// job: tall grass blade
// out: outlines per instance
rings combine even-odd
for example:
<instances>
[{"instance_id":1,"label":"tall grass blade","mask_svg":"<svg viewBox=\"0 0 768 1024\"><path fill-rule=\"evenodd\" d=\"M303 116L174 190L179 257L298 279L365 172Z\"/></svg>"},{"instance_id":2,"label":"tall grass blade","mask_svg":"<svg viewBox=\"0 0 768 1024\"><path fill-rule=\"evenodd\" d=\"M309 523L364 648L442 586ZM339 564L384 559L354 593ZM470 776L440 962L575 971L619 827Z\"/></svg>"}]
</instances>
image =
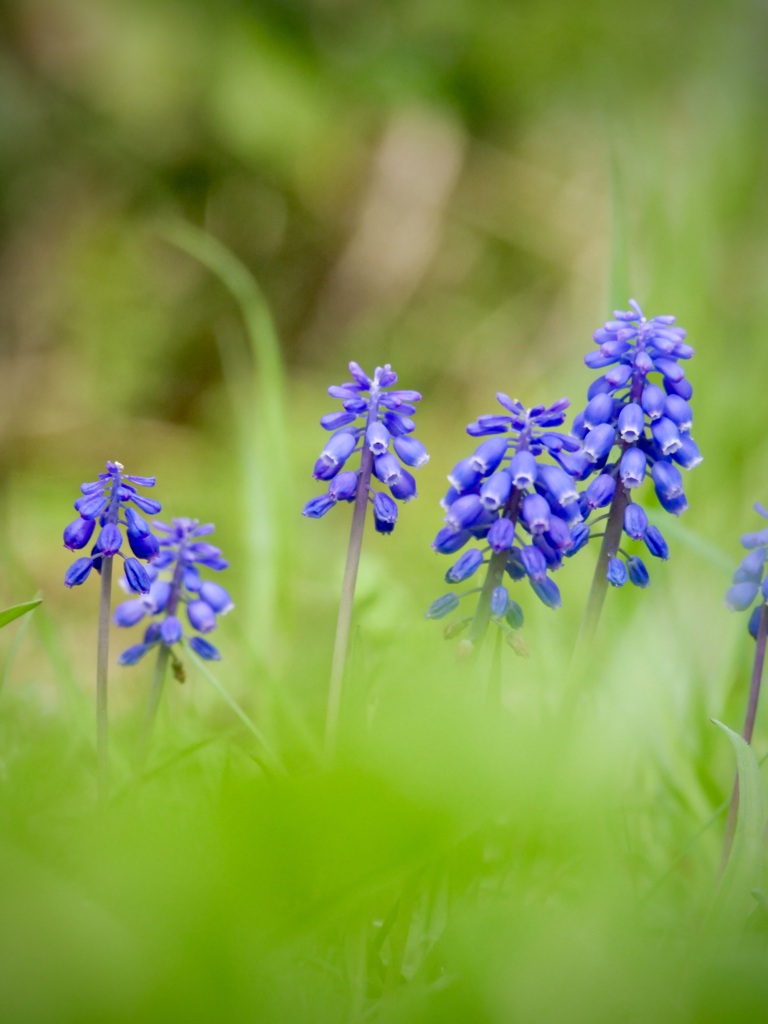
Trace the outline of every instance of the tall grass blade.
<instances>
[{"instance_id":1,"label":"tall grass blade","mask_svg":"<svg viewBox=\"0 0 768 1024\"><path fill-rule=\"evenodd\" d=\"M739 788L739 810L730 857L720 880L709 917L709 926L716 925L717 929L729 932L743 925L750 910L754 906L752 893L760 884L765 852L765 835L768 822L768 803L765 798L758 760L751 746L738 734L714 718L714 723L725 732L733 746L736 757Z\"/></svg>"},{"instance_id":2,"label":"tall grass blade","mask_svg":"<svg viewBox=\"0 0 768 1024\"><path fill-rule=\"evenodd\" d=\"M31 601L19 604L0 611L0 628L4 626L37 608L42 602L42 597Z\"/></svg>"},{"instance_id":3,"label":"tall grass blade","mask_svg":"<svg viewBox=\"0 0 768 1024\"><path fill-rule=\"evenodd\" d=\"M165 239L200 262L220 280L236 301L242 315L250 348L250 355L234 345L220 344L223 367L238 426L238 447L242 465L244 485L244 526L249 557L250 620L268 664L274 667L278 650L278 611L285 595L281 580L291 579L291 573L283 570L288 557L288 547L282 525L291 503L290 469L286 455L288 423L284 372L280 344L268 304L259 286L246 266L212 235L183 220L164 225L161 234Z\"/></svg>"}]
</instances>

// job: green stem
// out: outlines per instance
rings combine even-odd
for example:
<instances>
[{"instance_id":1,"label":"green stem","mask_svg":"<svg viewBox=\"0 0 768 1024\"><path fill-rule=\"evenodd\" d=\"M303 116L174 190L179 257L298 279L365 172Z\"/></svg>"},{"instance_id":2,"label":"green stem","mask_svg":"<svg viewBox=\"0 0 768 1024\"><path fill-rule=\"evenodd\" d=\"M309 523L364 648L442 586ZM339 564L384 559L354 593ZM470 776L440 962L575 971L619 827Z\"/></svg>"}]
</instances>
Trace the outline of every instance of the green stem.
<instances>
[{"instance_id":1,"label":"green stem","mask_svg":"<svg viewBox=\"0 0 768 1024\"><path fill-rule=\"evenodd\" d=\"M361 471L356 494L336 629L328 699L324 743L326 758L331 756L336 744L354 600L354 596L361 552L373 465L373 454L363 440L361 459Z\"/></svg>"},{"instance_id":2,"label":"green stem","mask_svg":"<svg viewBox=\"0 0 768 1024\"><path fill-rule=\"evenodd\" d=\"M629 501L629 493L618 478L601 546L591 585L588 599L577 642L575 661L578 665L581 653L590 647L594 639L601 614L608 586L607 572L609 559L618 553L624 522L624 514Z\"/></svg>"},{"instance_id":3,"label":"green stem","mask_svg":"<svg viewBox=\"0 0 768 1024\"><path fill-rule=\"evenodd\" d=\"M155 723L164 685L169 655L169 648L161 642L154 671L141 735L138 759L138 766L141 770L146 762L149 746Z\"/></svg>"},{"instance_id":4,"label":"green stem","mask_svg":"<svg viewBox=\"0 0 768 1024\"><path fill-rule=\"evenodd\" d=\"M494 589L502 583L505 568L509 555L509 551L504 551L493 554L489 562L485 580L483 584L473 620L468 636L476 648L479 649L487 632L491 617L490 610L491 600ZM523 494L518 488L513 488L504 509L504 517L509 519L515 526L520 510Z\"/></svg>"},{"instance_id":5,"label":"green stem","mask_svg":"<svg viewBox=\"0 0 768 1024\"><path fill-rule=\"evenodd\" d=\"M486 693L486 710L490 713L500 710L502 705L502 694L501 659L503 640L503 634L501 629L497 629L493 650L488 689Z\"/></svg>"},{"instance_id":6,"label":"green stem","mask_svg":"<svg viewBox=\"0 0 768 1024\"><path fill-rule=\"evenodd\" d=\"M97 651L97 689L96 706L97 728L97 765L99 801L104 804L108 798L109 790L108 704L108 673L109 635L113 557L102 558Z\"/></svg>"}]
</instances>

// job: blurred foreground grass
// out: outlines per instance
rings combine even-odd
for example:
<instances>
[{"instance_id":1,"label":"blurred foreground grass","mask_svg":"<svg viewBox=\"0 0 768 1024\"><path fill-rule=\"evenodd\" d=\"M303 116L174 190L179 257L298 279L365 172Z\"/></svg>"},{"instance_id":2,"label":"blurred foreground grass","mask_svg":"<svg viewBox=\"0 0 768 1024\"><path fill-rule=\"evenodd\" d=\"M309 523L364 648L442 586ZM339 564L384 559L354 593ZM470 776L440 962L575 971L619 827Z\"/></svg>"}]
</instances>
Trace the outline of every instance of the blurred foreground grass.
<instances>
[{"instance_id":1,"label":"blurred foreground grass","mask_svg":"<svg viewBox=\"0 0 768 1024\"><path fill-rule=\"evenodd\" d=\"M0 718L2 760L0 990L4 1020L32 1022L154 1020L365 1021L702 1021L763 1019L768 990L764 967L768 934L758 903L747 928L711 933L704 926L714 887L724 817L714 815L730 787L733 754L696 696L707 683L689 664L681 680L672 636L658 629L656 662L638 655L637 637L657 616L645 606L631 623L604 637L588 695L563 719L563 668L519 673L520 659L505 661L506 708L490 716L482 709L483 665L456 664L434 640L405 634L374 667L358 668L349 696L342 746L334 766L323 770L288 720L272 720L272 737L290 768L288 777L264 775L257 743L191 669L185 687L169 687L164 719L145 779L131 777L141 704L115 721L115 796L106 811L96 811L91 707L86 701L49 715L23 690L5 691ZM243 698L259 683L258 669L239 679L221 669ZM320 665L309 683L322 692L326 675ZM279 685L295 692L299 681L286 673ZM553 639L552 662L568 653Z\"/></svg>"}]
</instances>

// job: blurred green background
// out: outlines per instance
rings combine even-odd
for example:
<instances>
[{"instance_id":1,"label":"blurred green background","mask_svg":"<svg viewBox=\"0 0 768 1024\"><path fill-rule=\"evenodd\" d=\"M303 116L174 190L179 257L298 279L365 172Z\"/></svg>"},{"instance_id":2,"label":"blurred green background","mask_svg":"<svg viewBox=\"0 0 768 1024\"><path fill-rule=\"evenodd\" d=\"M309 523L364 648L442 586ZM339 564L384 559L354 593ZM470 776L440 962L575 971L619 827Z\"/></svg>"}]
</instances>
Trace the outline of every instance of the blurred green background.
<instances>
[{"instance_id":1,"label":"blurred green background","mask_svg":"<svg viewBox=\"0 0 768 1024\"><path fill-rule=\"evenodd\" d=\"M764 3L471 0L6 0L0 56L0 607L43 594L44 608L0 635L4 877L4 999L15 1021L157 1019L564 1021L761 1018L761 958L707 951L684 984L661 952L686 946L672 922L692 928L715 874L719 833L687 846L730 790L732 755L708 717L740 723L749 657L743 622L721 607L740 532L754 527L753 500L767 500L768 263L767 7ZM473 670L454 664L437 624L422 621L448 563L430 551L447 470L469 450L464 424L492 407L499 387L531 405L569 395L578 409L591 376L581 363L594 329L632 294L650 314L673 313L690 332L696 437L706 460L687 480L690 512L669 530L673 560L654 567L651 591L610 593L588 712L569 738L552 726L593 563L585 554L559 574L566 606L555 615L527 599L529 657L505 664L509 720L497 728L471 717ZM132 794L128 753L148 683L146 666L111 673L119 799L110 821L92 819L92 704L96 587L66 592L60 581L70 558L58 540L80 485L111 458L137 473L156 473L165 513L215 521L238 610L221 624L219 678L271 736L296 774L279 801L261 779L250 738L199 675L170 691L155 789ZM348 748L335 775L313 774L348 526L345 509L315 523L299 517L323 435L317 423L352 357L368 368L390 361L404 386L424 393L417 433L433 455L392 539L368 536L361 571ZM637 903L665 875L664 897L638 938ZM394 908L400 952L369 937ZM270 363L271 316L283 368ZM552 970L562 981L562 998L548 990Z\"/></svg>"}]
</instances>

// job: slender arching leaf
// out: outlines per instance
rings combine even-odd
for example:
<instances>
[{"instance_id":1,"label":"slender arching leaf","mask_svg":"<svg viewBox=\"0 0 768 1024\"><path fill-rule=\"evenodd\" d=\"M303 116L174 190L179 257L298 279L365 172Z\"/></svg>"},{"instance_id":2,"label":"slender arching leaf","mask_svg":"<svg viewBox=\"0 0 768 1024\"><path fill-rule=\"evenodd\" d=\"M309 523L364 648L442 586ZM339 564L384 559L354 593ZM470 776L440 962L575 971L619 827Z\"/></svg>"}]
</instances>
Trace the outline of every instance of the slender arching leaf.
<instances>
[{"instance_id":1,"label":"slender arching leaf","mask_svg":"<svg viewBox=\"0 0 768 1024\"><path fill-rule=\"evenodd\" d=\"M0 628L33 610L42 603L42 598L34 599L33 600L10 607L0 612Z\"/></svg>"},{"instance_id":2,"label":"slender arching leaf","mask_svg":"<svg viewBox=\"0 0 768 1024\"><path fill-rule=\"evenodd\" d=\"M738 734L714 718L714 723L726 733L733 746L736 756L739 791L739 807L732 848L713 903L709 922L726 931L743 926L748 914L754 905L753 890L759 888L765 853L765 838L768 821L768 804L766 800L758 760L751 746Z\"/></svg>"}]
</instances>

